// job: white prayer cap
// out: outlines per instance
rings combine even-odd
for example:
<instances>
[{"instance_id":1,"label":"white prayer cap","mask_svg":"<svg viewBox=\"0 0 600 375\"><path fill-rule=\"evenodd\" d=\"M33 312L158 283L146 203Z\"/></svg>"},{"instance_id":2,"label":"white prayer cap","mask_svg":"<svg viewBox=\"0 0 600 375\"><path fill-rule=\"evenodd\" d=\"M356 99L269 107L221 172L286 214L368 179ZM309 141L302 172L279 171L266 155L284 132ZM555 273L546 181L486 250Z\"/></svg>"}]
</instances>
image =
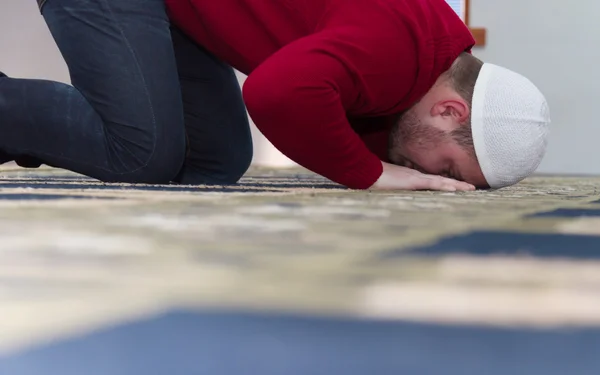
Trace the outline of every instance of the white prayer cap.
<instances>
[{"instance_id":1,"label":"white prayer cap","mask_svg":"<svg viewBox=\"0 0 600 375\"><path fill-rule=\"evenodd\" d=\"M550 115L547 102L543 95L533 83L523 76L502 67L487 63L482 67L475 86L472 102L471 122L475 152L483 174L491 188L499 188L515 184L534 173L545 155L550 122Z\"/></svg>"}]
</instances>

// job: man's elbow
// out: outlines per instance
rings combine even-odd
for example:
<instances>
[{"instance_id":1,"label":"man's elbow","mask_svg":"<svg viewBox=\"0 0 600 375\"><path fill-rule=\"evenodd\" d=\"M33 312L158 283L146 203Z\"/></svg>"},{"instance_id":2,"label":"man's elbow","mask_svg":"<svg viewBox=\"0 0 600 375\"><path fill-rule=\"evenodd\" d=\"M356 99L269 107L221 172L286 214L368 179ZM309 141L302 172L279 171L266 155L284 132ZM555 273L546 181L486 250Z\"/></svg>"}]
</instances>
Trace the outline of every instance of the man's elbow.
<instances>
[{"instance_id":1,"label":"man's elbow","mask_svg":"<svg viewBox=\"0 0 600 375\"><path fill-rule=\"evenodd\" d=\"M269 109L273 107L273 95L269 95L269 86L259 77L251 75L245 81L242 91L244 101L248 112L255 121L259 118L263 118L269 111Z\"/></svg>"},{"instance_id":2,"label":"man's elbow","mask_svg":"<svg viewBox=\"0 0 600 375\"><path fill-rule=\"evenodd\" d=\"M250 116L262 132L262 127L274 122L279 122L284 118L293 115L293 90L283 82L277 83L270 79L258 74L251 74L245 82L242 91L245 104L248 112Z\"/></svg>"}]
</instances>

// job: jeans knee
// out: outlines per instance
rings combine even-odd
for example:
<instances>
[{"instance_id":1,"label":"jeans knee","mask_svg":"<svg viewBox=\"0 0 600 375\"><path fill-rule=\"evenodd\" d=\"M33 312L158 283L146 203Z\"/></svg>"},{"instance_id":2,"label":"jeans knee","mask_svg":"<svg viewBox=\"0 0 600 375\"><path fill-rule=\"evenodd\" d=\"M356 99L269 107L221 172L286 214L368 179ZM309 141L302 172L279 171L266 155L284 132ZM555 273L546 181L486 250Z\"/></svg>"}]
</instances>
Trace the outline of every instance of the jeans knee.
<instances>
[{"instance_id":1,"label":"jeans knee","mask_svg":"<svg viewBox=\"0 0 600 375\"><path fill-rule=\"evenodd\" d=\"M253 157L253 152L252 143L250 142L241 147L237 148L228 154L220 156L216 164L216 168L211 168L201 173L206 183L213 184L221 184L225 185L236 184L244 175L248 170L251 164Z\"/></svg>"},{"instance_id":2,"label":"jeans knee","mask_svg":"<svg viewBox=\"0 0 600 375\"><path fill-rule=\"evenodd\" d=\"M237 183L243 176L248 170L252 162L253 158L253 150L252 143L249 143L247 146L238 150L231 155L231 159L226 162L224 177L227 183Z\"/></svg>"},{"instance_id":3,"label":"jeans knee","mask_svg":"<svg viewBox=\"0 0 600 375\"><path fill-rule=\"evenodd\" d=\"M210 160L193 158L186 161L175 181L182 184L197 185L227 185L236 184L248 170L252 162L253 156L253 149L251 141L246 144L225 155L213 156Z\"/></svg>"},{"instance_id":4,"label":"jeans knee","mask_svg":"<svg viewBox=\"0 0 600 375\"><path fill-rule=\"evenodd\" d=\"M183 165L185 158L185 147L171 147L168 149L157 152L142 166L134 174L137 183L158 184L167 184L173 181Z\"/></svg>"},{"instance_id":5,"label":"jeans knee","mask_svg":"<svg viewBox=\"0 0 600 375\"><path fill-rule=\"evenodd\" d=\"M109 172L109 177L105 179L108 182L140 183L145 184L167 184L173 181L173 180L180 170L185 160L185 141L183 140L158 138L154 141L152 146L136 148L129 147L125 148L120 148L112 152L111 163L113 172Z\"/></svg>"}]
</instances>

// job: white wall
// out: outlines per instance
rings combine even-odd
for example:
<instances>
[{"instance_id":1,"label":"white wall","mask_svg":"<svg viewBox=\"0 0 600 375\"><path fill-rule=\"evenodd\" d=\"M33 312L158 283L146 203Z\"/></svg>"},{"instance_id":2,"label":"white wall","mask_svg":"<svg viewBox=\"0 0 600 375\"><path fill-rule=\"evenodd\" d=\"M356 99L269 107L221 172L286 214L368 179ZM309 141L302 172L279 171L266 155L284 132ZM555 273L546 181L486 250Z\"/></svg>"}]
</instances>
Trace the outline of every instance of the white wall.
<instances>
[{"instance_id":1,"label":"white wall","mask_svg":"<svg viewBox=\"0 0 600 375\"><path fill-rule=\"evenodd\" d=\"M600 125L598 118L600 91L600 74L598 68L600 57L600 24L597 19L600 12L600 2L592 0L575 1L553 0L471 0L471 26L488 28L488 45L473 52L483 60L502 65L526 75L545 93L549 102L553 124L547 156L538 171L550 173L600 174Z\"/></svg>"},{"instance_id":2,"label":"white wall","mask_svg":"<svg viewBox=\"0 0 600 375\"><path fill-rule=\"evenodd\" d=\"M488 46L476 50L475 54L484 60L496 63L518 71L530 77L548 97L553 120L553 128L548 155L540 168L540 172L557 173L589 173L600 174L600 126L596 120L597 100L600 96L600 80L597 65L600 60L600 24L596 21L600 10L600 2L590 0L580 1L575 5L563 0L471 0L471 24L488 28ZM69 82L66 68L38 12L34 0L0 0L2 4L0 15L0 69L14 76L27 77L40 77ZM256 153L255 164L290 165L290 161L278 152L254 129Z\"/></svg>"},{"instance_id":3,"label":"white wall","mask_svg":"<svg viewBox=\"0 0 600 375\"><path fill-rule=\"evenodd\" d=\"M39 78L46 78L64 82L68 82L68 72L60 54L52 39L48 30L39 13L35 0L0 0L1 4L0 9L0 70L11 76Z\"/></svg>"}]
</instances>

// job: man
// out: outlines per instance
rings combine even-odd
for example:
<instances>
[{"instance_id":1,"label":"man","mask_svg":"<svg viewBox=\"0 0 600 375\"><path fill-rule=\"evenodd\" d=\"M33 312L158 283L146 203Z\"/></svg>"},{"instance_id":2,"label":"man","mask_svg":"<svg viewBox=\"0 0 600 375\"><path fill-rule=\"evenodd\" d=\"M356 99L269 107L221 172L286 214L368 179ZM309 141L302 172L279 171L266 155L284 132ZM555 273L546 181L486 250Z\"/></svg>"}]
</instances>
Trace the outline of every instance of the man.
<instances>
[{"instance_id":1,"label":"man","mask_svg":"<svg viewBox=\"0 0 600 375\"><path fill-rule=\"evenodd\" d=\"M79 0L40 0L42 12L68 64L75 88L50 82L0 79L0 125L4 131L0 147L10 158L39 161L108 181L206 183L235 183L249 166L252 152L245 107L262 133L287 156L309 169L353 189L401 189L468 190L511 185L530 175L538 166L545 151L549 115L545 98L529 80L506 69L480 62L469 53L474 41L470 32L444 0L218 0L165 0L173 27L170 34L161 0ZM231 66L248 75L242 96Z\"/></svg>"}]
</instances>

